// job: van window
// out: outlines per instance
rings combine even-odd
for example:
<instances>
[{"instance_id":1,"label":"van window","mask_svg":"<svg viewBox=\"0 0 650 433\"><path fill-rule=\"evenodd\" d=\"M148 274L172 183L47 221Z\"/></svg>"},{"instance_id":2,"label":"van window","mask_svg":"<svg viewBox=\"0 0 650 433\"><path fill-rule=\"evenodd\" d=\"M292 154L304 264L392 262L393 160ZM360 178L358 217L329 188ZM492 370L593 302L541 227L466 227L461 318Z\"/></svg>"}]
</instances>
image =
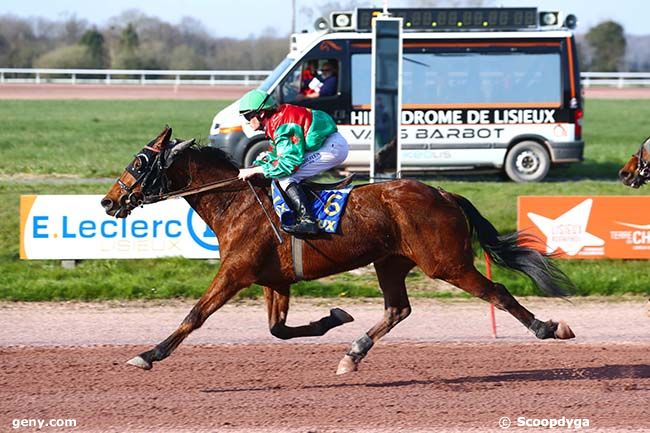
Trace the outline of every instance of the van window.
<instances>
[{"instance_id":1,"label":"van window","mask_svg":"<svg viewBox=\"0 0 650 433\"><path fill-rule=\"evenodd\" d=\"M434 53L412 54L406 55L404 59L403 90L403 100L405 104L449 103L455 104L512 103L556 103L560 105L562 95L561 80L560 53L493 53L468 53L450 54Z\"/></svg>"},{"instance_id":2,"label":"van window","mask_svg":"<svg viewBox=\"0 0 650 433\"><path fill-rule=\"evenodd\" d=\"M470 52L448 53L405 53L403 60L403 77L402 96L403 104L488 104L529 103L533 106L537 103L562 105L561 61L559 52L541 53L511 52ZM352 77L352 104L356 106L370 104L371 91L368 78L370 74L371 54L353 54L351 59Z\"/></svg>"},{"instance_id":3,"label":"van window","mask_svg":"<svg viewBox=\"0 0 650 433\"><path fill-rule=\"evenodd\" d=\"M306 60L301 63L288 74L281 87L281 97L283 102L290 102L301 101L309 99L318 99L337 95L339 91L339 61L335 59L322 58L324 59L312 59Z\"/></svg>"},{"instance_id":4,"label":"van window","mask_svg":"<svg viewBox=\"0 0 650 433\"><path fill-rule=\"evenodd\" d=\"M354 106L369 105L371 97L371 54L352 54L351 59L352 92L352 105Z\"/></svg>"}]
</instances>

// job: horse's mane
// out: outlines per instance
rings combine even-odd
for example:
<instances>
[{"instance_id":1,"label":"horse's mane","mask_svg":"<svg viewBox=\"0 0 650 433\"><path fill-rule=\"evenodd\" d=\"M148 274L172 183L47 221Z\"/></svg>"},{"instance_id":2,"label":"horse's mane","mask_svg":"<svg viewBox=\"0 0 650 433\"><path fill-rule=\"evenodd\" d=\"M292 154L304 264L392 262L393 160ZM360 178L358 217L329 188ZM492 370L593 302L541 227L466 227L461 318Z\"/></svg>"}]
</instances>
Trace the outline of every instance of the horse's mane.
<instances>
[{"instance_id":1,"label":"horse's mane","mask_svg":"<svg viewBox=\"0 0 650 433\"><path fill-rule=\"evenodd\" d=\"M226 166L234 170L238 170L239 168L238 164L234 161L230 155L222 150L208 145L194 145L189 150L195 155L190 157L192 157L208 163L208 165L217 166L218 163L225 163ZM263 177L257 177L251 180L252 184L255 186L266 188L270 187L271 180Z\"/></svg>"},{"instance_id":2,"label":"horse's mane","mask_svg":"<svg viewBox=\"0 0 650 433\"><path fill-rule=\"evenodd\" d=\"M196 156L202 160L209 160L225 162L233 168L238 168L237 164L233 160L231 156L222 150L217 148L206 145L199 145L197 146L193 146L190 148L194 153L199 154Z\"/></svg>"}]
</instances>

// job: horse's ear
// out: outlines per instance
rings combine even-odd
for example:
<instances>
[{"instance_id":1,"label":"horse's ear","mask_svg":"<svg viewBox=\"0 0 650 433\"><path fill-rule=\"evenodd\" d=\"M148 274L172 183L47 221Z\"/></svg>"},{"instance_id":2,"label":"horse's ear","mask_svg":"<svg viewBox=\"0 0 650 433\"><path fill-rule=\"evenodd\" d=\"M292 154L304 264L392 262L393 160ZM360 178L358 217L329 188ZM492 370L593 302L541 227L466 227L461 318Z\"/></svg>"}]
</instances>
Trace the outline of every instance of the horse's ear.
<instances>
[{"instance_id":1,"label":"horse's ear","mask_svg":"<svg viewBox=\"0 0 650 433\"><path fill-rule=\"evenodd\" d=\"M160 151L165 148L171 137L172 133L172 128L166 125L164 129L154 141L153 145L151 147L156 150Z\"/></svg>"},{"instance_id":2,"label":"horse's ear","mask_svg":"<svg viewBox=\"0 0 650 433\"><path fill-rule=\"evenodd\" d=\"M191 139L189 140L183 141L179 143L174 144L174 146L165 154L164 159L164 168L167 169L177 158L184 151L195 143L195 139Z\"/></svg>"}]
</instances>

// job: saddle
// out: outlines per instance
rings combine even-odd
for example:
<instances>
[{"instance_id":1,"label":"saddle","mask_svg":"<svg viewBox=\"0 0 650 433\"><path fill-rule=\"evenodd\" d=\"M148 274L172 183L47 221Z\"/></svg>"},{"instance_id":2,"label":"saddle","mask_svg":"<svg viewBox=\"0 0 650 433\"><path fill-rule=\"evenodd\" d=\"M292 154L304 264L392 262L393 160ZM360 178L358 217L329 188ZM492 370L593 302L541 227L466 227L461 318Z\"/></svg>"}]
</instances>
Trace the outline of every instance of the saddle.
<instances>
[{"instance_id":1,"label":"saddle","mask_svg":"<svg viewBox=\"0 0 650 433\"><path fill-rule=\"evenodd\" d=\"M345 208L346 202L352 188L349 185L353 177L352 175L342 180L332 183L316 183L303 181L301 184L305 197L301 200L305 200L304 205L311 214L314 219L318 222L321 232L336 233L339 221ZM272 186L270 189L273 206L283 225L291 225L295 223L296 214L299 211L291 208L290 201L286 194L279 185L277 181L273 181Z\"/></svg>"},{"instance_id":2,"label":"saddle","mask_svg":"<svg viewBox=\"0 0 650 433\"><path fill-rule=\"evenodd\" d=\"M325 190L343 189L349 186L354 178L355 174L353 173L342 179L334 182L326 183L322 183L310 181L304 181L300 184L310 192L315 193ZM250 180L254 186L267 187L271 187L272 180L267 178L260 177L256 177ZM271 196L270 189L269 189L269 196Z\"/></svg>"},{"instance_id":3,"label":"saddle","mask_svg":"<svg viewBox=\"0 0 650 433\"><path fill-rule=\"evenodd\" d=\"M334 182L326 183L321 183L310 181L306 181L300 182L303 188L307 189L314 193L319 191L328 190L343 189L347 187L352 181L354 177L354 172L343 179Z\"/></svg>"},{"instance_id":4,"label":"saddle","mask_svg":"<svg viewBox=\"0 0 650 433\"><path fill-rule=\"evenodd\" d=\"M317 194L320 191L329 190L344 189L348 187L356 175L353 173L344 178L335 182L323 183L308 181L301 182L301 184L306 191L305 192L312 196ZM267 178L258 179L253 179L252 184L255 186L262 186L269 187L268 196L272 199L271 187L272 180Z\"/></svg>"}]
</instances>

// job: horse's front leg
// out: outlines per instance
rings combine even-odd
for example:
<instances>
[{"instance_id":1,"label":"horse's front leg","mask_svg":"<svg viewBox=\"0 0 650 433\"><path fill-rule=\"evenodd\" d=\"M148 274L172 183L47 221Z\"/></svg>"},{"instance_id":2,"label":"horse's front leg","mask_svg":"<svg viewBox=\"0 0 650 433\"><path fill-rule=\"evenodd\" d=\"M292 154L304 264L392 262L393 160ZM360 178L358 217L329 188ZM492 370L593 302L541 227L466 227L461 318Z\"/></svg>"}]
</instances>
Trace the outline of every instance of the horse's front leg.
<instances>
[{"instance_id":1,"label":"horse's front leg","mask_svg":"<svg viewBox=\"0 0 650 433\"><path fill-rule=\"evenodd\" d=\"M334 308L330 310L330 315L326 316L315 322L311 322L307 325L292 327L286 325L287 315L289 307L290 292L289 285L274 288L264 287L264 291L267 307L269 324L269 328L272 335L280 339L289 339L299 337L322 336L332 328L337 327L354 320L352 316L340 308Z\"/></svg>"},{"instance_id":2,"label":"horse's front leg","mask_svg":"<svg viewBox=\"0 0 650 433\"><path fill-rule=\"evenodd\" d=\"M168 357L191 332L201 326L210 315L222 306L240 290L252 284L252 278L246 277L247 273L238 271L233 267L229 267L224 263L208 289L195 305L176 330L166 339L150 350L142 353L128 361L127 363L147 370L151 369L154 361L160 361Z\"/></svg>"}]
</instances>

